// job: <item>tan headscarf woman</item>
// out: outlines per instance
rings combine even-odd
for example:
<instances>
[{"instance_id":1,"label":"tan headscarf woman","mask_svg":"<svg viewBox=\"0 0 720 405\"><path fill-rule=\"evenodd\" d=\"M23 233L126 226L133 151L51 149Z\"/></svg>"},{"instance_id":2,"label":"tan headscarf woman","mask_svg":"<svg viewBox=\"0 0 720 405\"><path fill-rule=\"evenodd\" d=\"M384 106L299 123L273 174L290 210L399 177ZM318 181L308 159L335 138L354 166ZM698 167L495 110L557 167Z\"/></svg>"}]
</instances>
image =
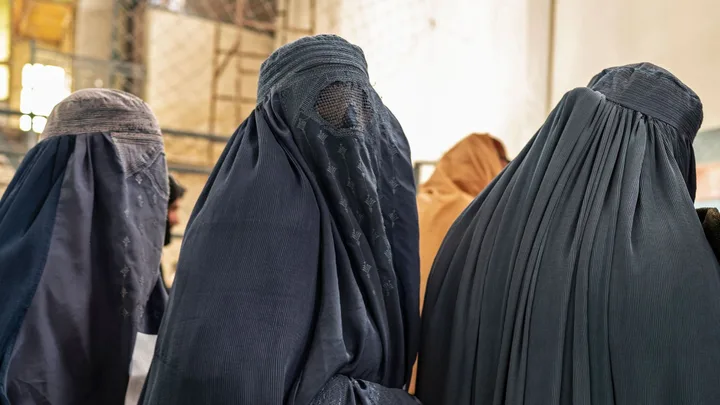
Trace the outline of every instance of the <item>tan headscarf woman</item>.
<instances>
[{"instance_id":1,"label":"tan headscarf woman","mask_svg":"<svg viewBox=\"0 0 720 405\"><path fill-rule=\"evenodd\" d=\"M431 177L419 187L417 200L419 213L421 275L420 280L420 308L422 309L427 281L435 256L448 230L460 214L487 185L500 173L507 163L506 151L502 143L488 134L471 134L459 142L441 157ZM414 374L410 390L414 392Z\"/></svg>"}]
</instances>

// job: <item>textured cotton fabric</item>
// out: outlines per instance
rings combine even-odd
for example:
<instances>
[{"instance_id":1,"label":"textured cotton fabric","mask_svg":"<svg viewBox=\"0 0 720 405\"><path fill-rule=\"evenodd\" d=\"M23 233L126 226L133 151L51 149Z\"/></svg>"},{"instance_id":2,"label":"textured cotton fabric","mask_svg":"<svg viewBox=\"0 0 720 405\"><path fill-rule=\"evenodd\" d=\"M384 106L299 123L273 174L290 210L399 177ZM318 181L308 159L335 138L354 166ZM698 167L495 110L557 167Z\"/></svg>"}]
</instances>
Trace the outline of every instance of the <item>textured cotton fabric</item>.
<instances>
[{"instance_id":1,"label":"textured cotton fabric","mask_svg":"<svg viewBox=\"0 0 720 405\"><path fill-rule=\"evenodd\" d=\"M528 145L471 205L451 228L438 254L429 279L424 305L417 394L424 405L556 404L631 405L719 404L720 394L717 371L720 366L720 270L694 208L695 172L692 142L703 118L699 97L667 71L647 63L608 69L593 79L589 87L575 89L566 94Z\"/></svg>"},{"instance_id":2,"label":"textured cotton fabric","mask_svg":"<svg viewBox=\"0 0 720 405\"><path fill-rule=\"evenodd\" d=\"M399 124L370 85L362 50L333 35L304 38L276 51L262 66L257 106L231 138L196 205L186 230L170 301L144 392L144 404L162 405L231 404L235 405L416 404L415 400L401 388L408 382L417 346L419 326L418 293L418 232L414 182L408 144Z\"/></svg>"},{"instance_id":3,"label":"textured cotton fabric","mask_svg":"<svg viewBox=\"0 0 720 405\"><path fill-rule=\"evenodd\" d=\"M49 118L41 142L29 151L0 202L0 354L0 405L104 405L123 404L136 331L156 333L165 303L158 272L167 204L167 176L162 140L156 120L145 103L133 96L120 92L96 89L76 92L56 106Z\"/></svg>"}]
</instances>

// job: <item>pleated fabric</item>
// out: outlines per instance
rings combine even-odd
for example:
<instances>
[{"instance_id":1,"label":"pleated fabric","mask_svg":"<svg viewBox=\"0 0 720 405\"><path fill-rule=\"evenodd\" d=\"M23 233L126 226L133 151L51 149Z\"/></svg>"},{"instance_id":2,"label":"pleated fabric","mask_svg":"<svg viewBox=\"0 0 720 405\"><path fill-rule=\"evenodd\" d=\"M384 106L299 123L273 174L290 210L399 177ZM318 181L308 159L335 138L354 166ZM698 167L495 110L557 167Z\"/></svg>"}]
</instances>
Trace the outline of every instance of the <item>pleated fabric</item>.
<instances>
[{"instance_id":1,"label":"pleated fabric","mask_svg":"<svg viewBox=\"0 0 720 405\"><path fill-rule=\"evenodd\" d=\"M363 50L336 36L307 37L278 49L261 67L257 107L235 132L214 169L194 209L186 231L170 301L144 391L144 404L322 405L327 404L415 404L416 400L404 391L416 353L419 334L418 285L418 231L414 181L408 144L400 126L370 85Z\"/></svg>"},{"instance_id":2,"label":"pleated fabric","mask_svg":"<svg viewBox=\"0 0 720 405\"><path fill-rule=\"evenodd\" d=\"M162 140L157 122L146 104L136 97L117 91L93 89L76 92L56 106L49 118L41 142L28 152L0 202L0 405L104 405L123 404L136 332L157 333L167 297L159 281L159 266L167 204L167 174Z\"/></svg>"},{"instance_id":3,"label":"pleated fabric","mask_svg":"<svg viewBox=\"0 0 720 405\"><path fill-rule=\"evenodd\" d=\"M459 218L448 233L431 272L424 304L417 395L424 405L619 404L720 404L717 370L720 365L720 269L692 204L695 192L695 168L692 142L702 122L702 105L697 96L670 73L649 63L610 68L595 77L589 86L568 92L525 148Z\"/></svg>"}]
</instances>

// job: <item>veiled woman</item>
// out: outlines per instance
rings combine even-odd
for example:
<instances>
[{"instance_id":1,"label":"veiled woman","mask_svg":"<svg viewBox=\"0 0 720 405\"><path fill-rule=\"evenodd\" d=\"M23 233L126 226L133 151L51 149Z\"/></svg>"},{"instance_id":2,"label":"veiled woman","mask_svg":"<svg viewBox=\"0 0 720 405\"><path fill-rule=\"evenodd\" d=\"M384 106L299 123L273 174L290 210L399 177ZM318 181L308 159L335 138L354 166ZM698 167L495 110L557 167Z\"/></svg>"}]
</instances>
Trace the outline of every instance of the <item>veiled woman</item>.
<instances>
[{"instance_id":1,"label":"veiled woman","mask_svg":"<svg viewBox=\"0 0 720 405\"><path fill-rule=\"evenodd\" d=\"M119 405L123 404L128 381L130 361L137 332L157 333L167 295L162 287L158 273L167 205L167 176L162 137L157 121L148 106L135 96L114 90L92 89L73 93L53 109L43 133L43 140L28 152L0 202L0 405Z\"/></svg>"},{"instance_id":2,"label":"veiled woman","mask_svg":"<svg viewBox=\"0 0 720 405\"><path fill-rule=\"evenodd\" d=\"M702 105L696 94L665 69L646 63L606 69L585 86L568 92L525 148L460 217L447 236L431 271L424 306L417 395L424 405L554 404L647 404L660 405L720 403L720 386L717 374L720 360L720 269L692 204L695 193L695 166L692 142L702 122Z\"/></svg>"},{"instance_id":3,"label":"veiled woman","mask_svg":"<svg viewBox=\"0 0 720 405\"><path fill-rule=\"evenodd\" d=\"M168 312L164 320L144 394L144 403L156 405L211 404L258 405L359 404L416 404L415 399L405 391L416 352L419 323L418 296L418 231L414 181L408 144L399 124L371 87L363 51L336 36L307 37L278 49L261 67L257 106L231 138L196 205L186 230Z\"/></svg>"}]
</instances>

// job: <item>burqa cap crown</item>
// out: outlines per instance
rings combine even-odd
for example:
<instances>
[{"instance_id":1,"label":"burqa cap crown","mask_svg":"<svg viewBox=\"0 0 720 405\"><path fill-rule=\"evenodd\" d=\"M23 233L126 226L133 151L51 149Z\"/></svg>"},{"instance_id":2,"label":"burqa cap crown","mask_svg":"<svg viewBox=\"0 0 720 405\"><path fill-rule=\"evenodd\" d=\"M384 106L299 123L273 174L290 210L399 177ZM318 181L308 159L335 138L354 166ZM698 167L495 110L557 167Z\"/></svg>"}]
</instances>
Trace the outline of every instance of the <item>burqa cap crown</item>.
<instances>
[{"instance_id":1,"label":"burqa cap crown","mask_svg":"<svg viewBox=\"0 0 720 405\"><path fill-rule=\"evenodd\" d=\"M703 119L702 104L695 92L688 87L670 72L650 63L639 63L605 69L591 80L588 87L605 95L607 99L673 126L680 132L692 140L700 128Z\"/></svg>"},{"instance_id":2,"label":"burqa cap crown","mask_svg":"<svg viewBox=\"0 0 720 405\"><path fill-rule=\"evenodd\" d=\"M160 127L156 118L147 104L136 96L117 90L95 88L80 90L70 95L53 108L43 132L44 137L63 135L99 132L122 132L161 135Z\"/></svg>"},{"instance_id":3,"label":"burqa cap crown","mask_svg":"<svg viewBox=\"0 0 720 405\"><path fill-rule=\"evenodd\" d=\"M318 36L305 37L283 46L274 52L262 65L260 70L257 97L258 101L267 96L273 87L282 87L284 83L291 79L294 74L324 65L331 65L338 69L350 67L359 70L367 77L367 63L362 49L335 35L316 35Z\"/></svg>"}]
</instances>

